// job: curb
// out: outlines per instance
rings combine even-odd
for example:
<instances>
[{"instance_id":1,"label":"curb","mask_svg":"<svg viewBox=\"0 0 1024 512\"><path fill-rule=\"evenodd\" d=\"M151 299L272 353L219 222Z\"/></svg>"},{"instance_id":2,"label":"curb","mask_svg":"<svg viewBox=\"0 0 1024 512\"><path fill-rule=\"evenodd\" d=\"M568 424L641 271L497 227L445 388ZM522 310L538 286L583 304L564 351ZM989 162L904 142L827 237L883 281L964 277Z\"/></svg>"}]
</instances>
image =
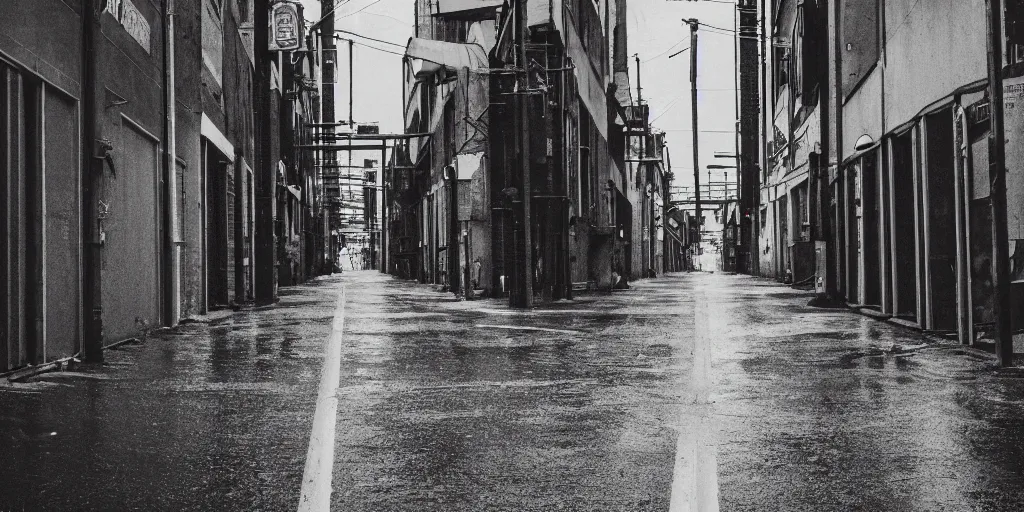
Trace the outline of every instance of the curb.
<instances>
[{"instance_id":1,"label":"curb","mask_svg":"<svg viewBox=\"0 0 1024 512\"><path fill-rule=\"evenodd\" d=\"M968 345L953 341L938 334L934 331L928 331L920 328L915 323L862 306L855 306L845 303L836 303L836 307L816 306L809 304L805 306L817 309L844 309L852 313L857 314L907 330L911 331L936 344L946 347L960 349L970 356L991 361L998 361L996 354ZM806 291L786 284L775 282L779 286L798 291ZM1019 368L1022 376L1024 376L1024 367L1009 367L999 369L1003 372L1009 368ZM810 290L807 297L812 300L817 296ZM749 276L758 279L763 279L767 281L775 281L771 279L758 276Z\"/></svg>"},{"instance_id":2,"label":"curb","mask_svg":"<svg viewBox=\"0 0 1024 512\"><path fill-rule=\"evenodd\" d=\"M885 314L867 307L859 306L854 306L847 304L846 308L851 312L913 332L936 344L951 348L955 348L963 350L969 355L975 357L992 361L998 361L998 357L994 354L981 349L954 341L940 335L935 331L929 331L921 328L912 322Z\"/></svg>"}]
</instances>

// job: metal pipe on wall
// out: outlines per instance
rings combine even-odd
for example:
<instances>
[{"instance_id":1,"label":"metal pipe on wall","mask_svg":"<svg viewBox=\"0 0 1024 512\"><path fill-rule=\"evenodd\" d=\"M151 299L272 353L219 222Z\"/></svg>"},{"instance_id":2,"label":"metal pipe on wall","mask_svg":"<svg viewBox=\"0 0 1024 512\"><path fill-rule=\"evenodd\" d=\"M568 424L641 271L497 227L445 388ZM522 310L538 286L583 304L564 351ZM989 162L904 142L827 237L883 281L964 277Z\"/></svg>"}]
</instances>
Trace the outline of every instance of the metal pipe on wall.
<instances>
[{"instance_id":1,"label":"metal pipe on wall","mask_svg":"<svg viewBox=\"0 0 1024 512\"><path fill-rule=\"evenodd\" d=\"M761 49L760 62L761 70L760 97L762 103L760 113L761 141L759 183L766 177L769 164L767 150L768 124L767 120L770 115L768 96L767 77L768 42L769 36L766 23L766 0L760 0L760 41ZM760 229L762 218L761 208L760 187L755 193L755 197L753 217L754 228L752 230L754 234L751 249L751 275L760 276L760 238L761 234ZM825 88L825 83L820 86Z\"/></svg>"},{"instance_id":2,"label":"metal pipe on wall","mask_svg":"<svg viewBox=\"0 0 1024 512\"><path fill-rule=\"evenodd\" d=\"M96 155L100 133L100 120L97 114L99 99L97 74L98 56L95 48L99 26L101 11L96 10L99 4L96 0L83 0L82 10L83 36L82 42L83 54L83 139L82 143L83 167L83 238L85 242L83 262L83 310L84 314L83 359L93 362L103 362L102 335L103 331L101 273L101 233L98 208L100 187L102 178L102 161Z\"/></svg>"},{"instance_id":3,"label":"metal pipe on wall","mask_svg":"<svg viewBox=\"0 0 1024 512\"><path fill-rule=\"evenodd\" d=\"M170 218L169 248L170 254L169 262L170 270L170 297L168 325L172 327L176 326L180 320L181 286L180 272L181 238L178 206L179 186L177 175L176 132L175 52L175 22L175 0L166 0L165 7L165 56L166 104L165 108L167 135L166 140L166 153L168 201L168 214Z\"/></svg>"}]
</instances>

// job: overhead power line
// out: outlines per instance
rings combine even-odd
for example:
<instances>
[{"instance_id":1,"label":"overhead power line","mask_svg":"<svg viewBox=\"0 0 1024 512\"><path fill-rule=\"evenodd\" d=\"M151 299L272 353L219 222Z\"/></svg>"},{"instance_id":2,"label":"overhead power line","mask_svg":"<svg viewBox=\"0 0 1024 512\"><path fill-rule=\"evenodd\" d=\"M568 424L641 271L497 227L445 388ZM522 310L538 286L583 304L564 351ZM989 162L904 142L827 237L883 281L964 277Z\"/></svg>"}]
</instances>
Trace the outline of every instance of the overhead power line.
<instances>
[{"instance_id":1,"label":"overhead power line","mask_svg":"<svg viewBox=\"0 0 1024 512\"><path fill-rule=\"evenodd\" d=\"M405 49L406 45L383 40L364 35L354 32L342 29L335 29L335 32L338 32L355 36L369 40L394 46L399 47Z\"/></svg>"},{"instance_id":2,"label":"overhead power line","mask_svg":"<svg viewBox=\"0 0 1024 512\"><path fill-rule=\"evenodd\" d=\"M335 39L351 42L357 45L368 48L373 49L378 51L395 55L400 56L405 56L404 52L398 52L386 49L379 48L368 44L361 41L350 39L335 35Z\"/></svg>"},{"instance_id":3,"label":"overhead power line","mask_svg":"<svg viewBox=\"0 0 1024 512\"><path fill-rule=\"evenodd\" d=\"M736 133L736 130L718 130L702 129L697 131L700 133L713 133L732 134ZM692 132L692 129L664 129L661 131L670 132Z\"/></svg>"},{"instance_id":4,"label":"overhead power line","mask_svg":"<svg viewBox=\"0 0 1024 512\"><path fill-rule=\"evenodd\" d=\"M688 39L684 39L679 41L678 41L663 51L658 54L641 62L643 63L647 63L656 59L662 56L671 51L682 43L688 41ZM686 51L685 50L680 51Z\"/></svg>"},{"instance_id":5,"label":"overhead power line","mask_svg":"<svg viewBox=\"0 0 1024 512\"><path fill-rule=\"evenodd\" d=\"M690 50L690 47L687 47L669 56L669 58L672 58L688 50Z\"/></svg>"},{"instance_id":6,"label":"overhead power line","mask_svg":"<svg viewBox=\"0 0 1024 512\"><path fill-rule=\"evenodd\" d=\"M355 11L338 17L338 19L345 18L359 13L365 10L371 6L377 4L382 0L373 0L373 1L361 8Z\"/></svg>"},{"instance_id":7,"label":"overhead power line","mask_svg":"<svg viewBox=\"0 0 1024 512\"><path fill-rule=\"evenodd\" d=\"M732 29L728 29L719 27L701 22L697 22L698 25L703 26L708 28L722 31L727 32L734 34L736 33L736 31Z\"/></svg>"}]
</instances>

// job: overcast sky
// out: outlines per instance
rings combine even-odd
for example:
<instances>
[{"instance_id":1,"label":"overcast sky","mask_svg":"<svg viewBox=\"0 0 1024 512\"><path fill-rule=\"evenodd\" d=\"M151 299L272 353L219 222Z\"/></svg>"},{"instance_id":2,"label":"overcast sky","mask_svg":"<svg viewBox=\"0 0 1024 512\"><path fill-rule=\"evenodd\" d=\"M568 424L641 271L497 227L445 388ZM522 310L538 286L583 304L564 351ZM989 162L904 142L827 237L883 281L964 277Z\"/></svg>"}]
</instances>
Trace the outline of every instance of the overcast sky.
<instances>
[{"instance_id":1,"label":"overcast sky","mask_svg":"<svg viewBox=\"0 0 1024 512\"><path fill-rule=\"evenodd\" d=\"M727 0L680 1L664 0L628 0L628 48L634 98L636 94L636 64L632 56L639 53L644 100L651 105L653 125L665 131L678 186L692 184L692 158L689 69L690 59L688 51L670 59L670 55L690 45L689 28L680 20L695 17L703 23L731 31L734 25L734 4ZM354 119L358 122L379 122L382 132L402 132L401 57L391 52L400 53L413 31L414 0L344 0L335 12L337 28L395 44L388 44L340 33L357 41L354 56ZM713 151L735 152L735 113L734 40L731 34L702 26L699 32L698 57L698 118L700 122L700 168L712 163L733 163L713 158ZM340 120L348 119L347 41L339 41L339 82L336 93L337 115ZM317 21L320 17L320 1L303 0L307 20ZM729 170L729 181L735 180L735 171ZM707 179L707 170L701 172L702 181ZM355 161L361 161L364 155L356 155ZM365 158L380 158L378 153Z\"/></svg>"}]
</instances>

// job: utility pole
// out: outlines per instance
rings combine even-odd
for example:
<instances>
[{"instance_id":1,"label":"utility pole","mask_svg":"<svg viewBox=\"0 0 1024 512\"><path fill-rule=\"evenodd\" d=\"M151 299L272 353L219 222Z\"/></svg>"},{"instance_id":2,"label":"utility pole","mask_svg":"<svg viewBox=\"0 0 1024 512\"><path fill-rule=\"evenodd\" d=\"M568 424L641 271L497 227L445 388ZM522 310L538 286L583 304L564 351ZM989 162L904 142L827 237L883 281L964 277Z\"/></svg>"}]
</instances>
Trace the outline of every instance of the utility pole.
<instances>
[{"instance_id":1,"label":"utility pole","mask_svg":"<svg viewBox=\"0 0 1024 512\"><path fill-rule=\"evenodd\" d=\"M646 153L645 148L646 138L648 131L648 116L643 107L641 79L641 65L639 54L635 54L636 69L637 77L637 111L642 117L643 126L641 134L639 138L639 154L637 158L637 174L645 172L644 160ZM649 230L648 219L654 216L648 214L647 201L645 195L645 191L641 191L640 203L643 209L642 221L643 225L642 234L645 228ZM648 261L642 261L643 268L640 275L646 277L647 269L654 267L653 262L653 251L650 251L649 240L654 237L649 236L648 241ZM645 174L645 183L647 177Z\"/></svg>"},{"instance_id":2,"label":"utility pole","mask_svg":"<svg viewBox=\"0 0 1024 512\"><path fill-rule=\"evenodd\" d=\"M639 173L642 167L642 163L645 153L644 149L645 141L645 137L648 129L647 125L648 117L644 112L643 107L640 64L641 65L639 54L635 54L635 58L637 73L637 111L642 115L643 127L643 133L640 138L639 146L640 150L637 164Z\"/></svg>"},{"instance_id":3,"label":"utility pole","mask_svg":"<svg viewBox=\"0 0 1024 512\"><path fill-rule=\"evenodd\" d=\"M823 291L815 300L826 302L836 301L838 294L836 283L836 269L833 263L836 243L833 237L833 227L829 211L832 207L832 199L829 167L834 149L829 133L833 132L837 122L836 112L830 82L832 76L839 76L838 70L832 68L838 65L838 58L830 58L827 31L819 50L818 70L819 74L819 99L821 150L817 157L812 153L810 161L810 171L815 178L816 187L811 190L816 203L812 210L812 238L815 242L817 250L824 251L824 274L818 277L822 279ZM818 20L821 27L828 27L835 5L829 6L830 1L824 0L819 5Z\"/></svg>"},{"instance_id":4,"label":"utility pole","mask_svg":"<svg viewBox=\"0 0 1024 512\"><path fill-rule=\"evenodd\" d=\"M378 271L381 273L387 273L387 253L388 235L387 231L388 219L386 213L388 197L388 177L389 175L387 157L387 141L382 138L381 163L381 170L378 178L381 202L380 210L381 216L379 227L379 233L377 237L380 248L375 260L379 262ZM375 204L374 209L374 216L376 217L377 208ZM374 190L374 197L376 200L377 194Z\"/></svg>"},{"instance_id":5,"label":"utility pole","mask_svg":"<svg viewBox=\"0 0 1024 512\"><path fill-rule=\"evenodd\" d=\"M321 11L324 15L322 20L318 22L320 35L322 57L321 62L321 121L328 125L319 129L321 136L321 144L326 144L327 139L333 141L336 130L336 124L335 85L337 81L337 53L334 26L333 0L321 0ZM335 206L331 205L324 190L321 209L323 213L325 230L324 250L330 259L332 272L338 257L338 248L335 243L334 229L338 228L333 222ZM331 151L319 150L320 163L325 166L320 170L325 190L327 179L323 170L330 166L337 166L337 152ZM317 30L317 25L314 26L312 30Z\"/></svg>"},{"instance_id":6,"label":"utility pole","mask_svg":"<svg viewBox=\"0 0 1024 512\"><path fill-rule=\"evenodd\" d=\"M354 41L350 39L348 42L349 67L348 80L349 89L348 94L348 124L350 132L355 133L354 115L353 111L354 101ZM351 180L346 180L346 201L351 201L353 197ZM352 151L350 147L347 152L348 156L348 173L352 173ZM348 140L348 145L352 146L351 136ZM346 238L346 244L349 242Z\"/></svg>"},{"instance_id":7,"label":"utility pole","mask_svg":"<svg viewBox=\"0 0 1024 512\"><path fill-rule=\"evenodd\" d=\"M703 226L703 222L700 195L700 174L698 144L698 114L697 81L698 20L694 19L684 20L689 25L691 34L690 59L691 100L692 126L692 145L695 204L695 216L697 224L697 232L695 250L696 262L699 266Z\"/></svg>"},{"instance_id":8,"label":"utility pole","mask_svg":"<svg viewBox=\"0 0 1024 512\"><path fill-rule=\"evenodd\" d=\"M745 248L749 249L748 242L744 240L743 227L745 214L742 193L744 182L743 162L744 156L749 160L749 155L744 155L742 140L743 134L743 114L741 108L741 77L743 70L740 45L741 23L739 12L743 4L743 0L736 0L736 4L733 9L734 19L734 35L733 39L734 61L734 110L735 114L734 125L735 129L734 140L734 151L735 165L737 169L737 201L740 211L740 233L737 233L733 244L736 258L733 262L732 271L750 274L749 267L741 264L740 260ZM725 198L728 199L728 180L725 179ZM723 219L727 225L728 214L724 214ZM727 250L725 246L723 239L723 249Z\"/></svg>"},{"instance_id":9,"label":"utility pole","mask_svg":"<svg viewBox=\"0 0 1024 512\"><path fill-rule=\"evenodd\" d=\"M521 179L521 205L522 211L520 227L522 235L518 282L516 286L516 293L511 296L511 307L529 308L533 307L533 279L531 201L531 167L528 101L527 90L529 86L528 64L526 47L529 33L529 26L527 22L527 9L526 0L517 0L516 5L515 20L517 25L515 33L518 40L517 54L519 87L516 102L519 120L518 139L520 147Z\"/></svg>"},{"instance_id":10,"label":"utility pole","mask_svg":"<svg viewBox=\"0 0 1024 512\"><path fill-rule=\"evenodd\" d=\"M254 0L254 27L265 27L254 31L254 39L256 67L255 129L257 133L256 154L256 187L255 266L255 299L258 304L266 305L276 301L277 267L276 263L275 232L276 168L272 161L271 148L271 62L269 46L269 31L265 29L269 24L270 0Z\"/></svg>"},{"instance_id":11,"label":"utility pole","mask_svg":"<svg viewBox=\"0 0 1024 512\"><path fill-rule=\"evenodd\" d=\"M757 9L754 5L754 0L739 0L736 7L737 29L737 88L740 92L739 113L739 123L737 127L737 139L739 143L737 150L737 193L740 215L736 245L736 259L737 271L753 275L757 258L758 226L754 220L759 200L758 185L760 178L758 171L758 129L757 117L762 104L757 85L758 65L757 58L758 50Z\"/></svg>"},{"instance_id":12,"label":"utility pole","mask_svg":"<svg viewBox=\"0 0 1024 512\"><path fill-rule=\"evenodd\" d=\"M988 25L987 29L988 49L988 83L991 114L989 141L989 165L993 239L993 272L996 327L996 350L1001 367L1013 364L1012 310L1011 312L1007 212L1003 92L1002 87L1002 2L998 0L986 0Z\"/></svg>"}]
</instances>

